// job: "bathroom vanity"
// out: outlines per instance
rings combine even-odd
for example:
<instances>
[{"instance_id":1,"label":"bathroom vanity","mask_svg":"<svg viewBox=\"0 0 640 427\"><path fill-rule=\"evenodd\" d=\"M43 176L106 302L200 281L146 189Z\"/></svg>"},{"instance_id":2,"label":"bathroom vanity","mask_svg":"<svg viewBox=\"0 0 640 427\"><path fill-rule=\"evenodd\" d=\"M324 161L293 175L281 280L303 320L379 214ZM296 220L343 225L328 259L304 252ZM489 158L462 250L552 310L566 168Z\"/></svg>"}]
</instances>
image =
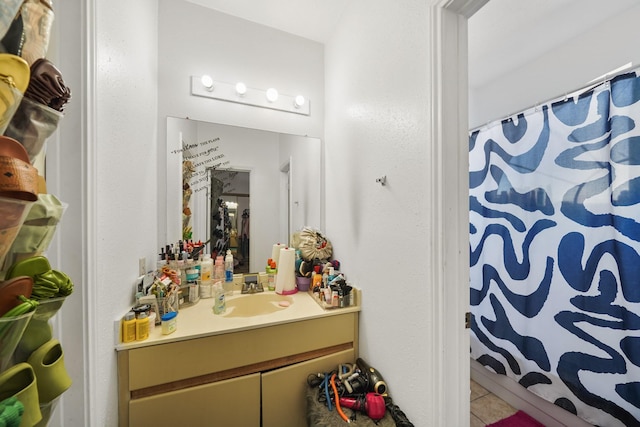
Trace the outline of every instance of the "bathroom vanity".
<instances>
[{"instance_id":1,"label":"bathroom vanity","mask_svg":"<svg viewBox=\"0 0 640 427\"><path fill-rule=\"evenodd\" d=\"M334 370L341 363L354 363L358 355L358 318L360 295L356 293L355 304L349 307L330 309L322 308L308 293L300 293L283 297L289 304L288 308L277 306L262 294L232 296L227 300L228 308L224 315L212 315L213 299L202 299L194 306L179 311L177 331L169 335L163 335L157 326L146 341L116 345L118 357L119 426L173 426L180 425L201 426L210 425L248 427L298 427L306 424L306 379L309 374ZM256 310L257 315L247 315L238 308L246 302L253 306L262 302L248 299L264 297L268 310Z\"/></svg>"}]
</instances>

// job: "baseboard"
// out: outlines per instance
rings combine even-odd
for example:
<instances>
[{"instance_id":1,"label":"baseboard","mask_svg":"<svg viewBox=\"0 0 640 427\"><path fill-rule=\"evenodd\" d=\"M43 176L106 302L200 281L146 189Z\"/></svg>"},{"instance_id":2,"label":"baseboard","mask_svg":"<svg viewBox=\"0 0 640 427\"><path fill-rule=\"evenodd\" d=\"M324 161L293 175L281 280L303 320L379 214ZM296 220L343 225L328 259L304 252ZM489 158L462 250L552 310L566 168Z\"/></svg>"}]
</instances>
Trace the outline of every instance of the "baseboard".
<instances>
[{"instance_id":1,"label":"baseboard","mask_svg":"<svg viewBox=\"0 0 640 427\"><path fill-rule=\"evenodd\" d=\"M563 409L550 402L545 400L529 391L507 376L495 374L473 359L470 359L471 364L470 375L473 380L495 395L515 408L525 412L543 424L547 427L593 427L592 425Z\"/></svg>"}]
</instances>

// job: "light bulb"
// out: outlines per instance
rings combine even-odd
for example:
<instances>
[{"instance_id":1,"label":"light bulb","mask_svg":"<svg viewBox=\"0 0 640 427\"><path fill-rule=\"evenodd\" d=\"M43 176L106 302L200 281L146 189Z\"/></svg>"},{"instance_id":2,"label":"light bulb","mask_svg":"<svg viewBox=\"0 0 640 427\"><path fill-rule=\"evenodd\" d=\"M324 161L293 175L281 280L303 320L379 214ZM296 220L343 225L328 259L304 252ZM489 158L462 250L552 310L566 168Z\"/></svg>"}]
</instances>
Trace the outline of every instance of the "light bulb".
<instances>
[{"instance_id":1,"label":"light bulb","mask_svg":"<svg viewBox=\"0 0 640 427\"><path fill-rule=\"evenodd\" d=\"M235 87L236 93L240 96L246 95L247 89L246 85L242 82L238 82Z\"/></svg>"},{"instance_id":2,"label":"light bulb","mask_svg":"<svg viewBox=\"0 0 640 427\"><path fill-rule=\"evenodd\" d=\"M266 97L269 102L275 102L278 98L278 93L276 89L274 88L269 88L266 92Z\"/></svg>"},{"instance_id":3,"label":"light bulb","mask_svg":"<svg viewBox=\"0 0 640 427\"><path fill-rule=\"evenodd\" d=\"M213 80L211 76L207 75L203 75L201 78L201 82L206 89L210 91L214 90L213 89Z\"/></svg>"},{"instance_id":4,"label":"light bulb","mask_svg":"<svg viewBox=\"0 0 640 427\"><path fill-rule=\"evenodd\" d=\"M305 100L304 96L300 95L299 95L295 97L295 99L294 104L295 108L300 108L304 105L306 100Z\"/></svg>"}]
</instances>

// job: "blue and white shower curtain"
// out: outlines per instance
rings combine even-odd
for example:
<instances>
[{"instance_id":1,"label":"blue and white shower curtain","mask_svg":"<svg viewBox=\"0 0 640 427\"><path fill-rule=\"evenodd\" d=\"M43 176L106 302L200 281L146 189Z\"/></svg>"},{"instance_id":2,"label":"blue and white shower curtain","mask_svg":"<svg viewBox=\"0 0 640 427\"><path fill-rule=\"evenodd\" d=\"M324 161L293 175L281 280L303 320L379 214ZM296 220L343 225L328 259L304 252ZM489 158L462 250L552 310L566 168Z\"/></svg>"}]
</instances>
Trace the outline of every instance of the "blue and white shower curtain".
<instances>
[{"instance_id":1,"label":"blue and white shower curtain","mask_svg":"<svg viewBox=\"0 0 640 427\"><path fill-rule=\"evenodd\" d=\"M633 72L616 77L585 93L546 104L470 133L470 231L472 332L471 337L471 356L492 371L509 376L532 392L598 426L640 426L640 80Z\"/></svg>"}]
</instances>

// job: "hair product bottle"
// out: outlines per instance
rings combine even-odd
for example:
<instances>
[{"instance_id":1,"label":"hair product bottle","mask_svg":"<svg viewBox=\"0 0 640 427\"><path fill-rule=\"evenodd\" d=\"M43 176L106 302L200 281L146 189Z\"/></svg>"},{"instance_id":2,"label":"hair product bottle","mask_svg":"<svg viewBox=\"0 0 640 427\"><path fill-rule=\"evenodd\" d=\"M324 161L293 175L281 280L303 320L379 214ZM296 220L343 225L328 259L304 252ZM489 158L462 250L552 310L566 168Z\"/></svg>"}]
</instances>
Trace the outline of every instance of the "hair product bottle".
<instances>
[{"instance_id":1,"label":"hair product bottle","mask_svg":"<svg viewBox=\"0 0 640 427\"><path fill-rule=\"evenodd\" d=\"M268 272L268 290L273 291L275 291L277 276L277 267L276 262L272 260Z\"/></svg>"}]
</instances>

